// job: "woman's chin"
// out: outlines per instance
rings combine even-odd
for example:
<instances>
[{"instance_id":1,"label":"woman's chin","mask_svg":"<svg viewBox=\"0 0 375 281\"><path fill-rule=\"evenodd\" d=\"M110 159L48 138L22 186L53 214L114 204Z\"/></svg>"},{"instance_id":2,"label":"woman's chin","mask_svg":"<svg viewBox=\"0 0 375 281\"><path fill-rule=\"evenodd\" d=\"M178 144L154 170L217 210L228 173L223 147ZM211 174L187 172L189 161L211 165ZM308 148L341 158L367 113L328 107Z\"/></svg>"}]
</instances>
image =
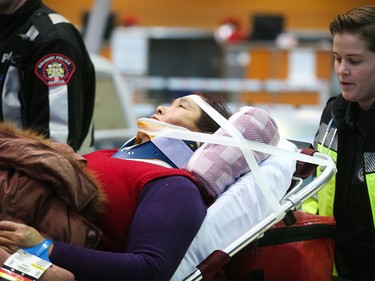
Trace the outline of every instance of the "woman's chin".
<instances>
[{"instance_id":1,"label":"woman's chin","mask_svg":"<svg viewBox=\"0 0 375 281\"><path fill-rule=\"evenodd\" d=\"M355 102L357 101L356 96L353 92L349 91L342 90L342 95L344 99L350 102Z\"/></svg>"}]
</instances>

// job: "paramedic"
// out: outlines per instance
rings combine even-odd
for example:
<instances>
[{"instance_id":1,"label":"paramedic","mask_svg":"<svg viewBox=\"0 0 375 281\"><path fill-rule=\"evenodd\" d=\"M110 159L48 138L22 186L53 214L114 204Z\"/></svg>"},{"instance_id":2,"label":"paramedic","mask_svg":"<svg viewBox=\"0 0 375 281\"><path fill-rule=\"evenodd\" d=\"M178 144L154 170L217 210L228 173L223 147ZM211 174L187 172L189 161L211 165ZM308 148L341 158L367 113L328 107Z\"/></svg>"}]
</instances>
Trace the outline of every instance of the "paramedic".
<instances>
[{"instance_id":1,"label":"paramedic","mask_svg":"<svg viewBox=\"0 0 375 281\"><path fill-rule=\"evenodd\" d=\"M345 14L337 16L330 24L329 28L333 38L334 69L341 87L341 94L329 99L321 117L320 126L315 139L316 149L332 156L337 164L337 175L318 193L318 200L317 209L312 209L313 205L304 205L304 210L322 215L334 216L337 223L337 230L339 235L336 246L335 264L339 277L352 280L375 280L375 120L375 6L361 6L353 9Z\"/></svg>"},{"instance_id":2,"label":"paramedic","mask_svg":"<svg viewBox=\"0 0 375 281\"><path fill-rule=\"evenodd\" d=\"M53 264L71 271L77 280L169 280L179 264L200 227L206 214L206 206L201 191L190 173L184 170L167 168L153 163L129 161L110 157L118 150L103 150L90 153L84 156L88 161L88 168L96 172L97 178L106 191L110 190L115 193L108 194L110 199L109 209L103 215L108 221L99 226L103 228L106 251L95 250L79 247L56 241L49 249L49 258ZM152 118L164 122L198 131L214 132L220 127L192 100L187 97L177 99L169 106L158 106ZM8 249L15 250L15 246L26 247L34 246L45 239L36 230L25 225L2 220L0 224L0 244ZM225 117L229 118L229 112L216 96L200 94L203 98ZM135 186L137 190L130 188L128 186ZM113 231L108 231L111 226Z\"/></svg>"},{"instance_id":3,"label":"paramedic","mask_svg":"<svg viewBox=\"0 0 375 281\"><path fill-rule=\"evenodd\" d=\"M87 136L87 143L92 142L91 124L93 113L95 93L95 75L94 68L79 32L69 21L46 6L39 0L0 0L0 55L1 59L0 64L0 120L11 121L17 124L19 128L32 129L55 141L69 144L76 152L80 147Z\"/></svg>"}]
</instances>

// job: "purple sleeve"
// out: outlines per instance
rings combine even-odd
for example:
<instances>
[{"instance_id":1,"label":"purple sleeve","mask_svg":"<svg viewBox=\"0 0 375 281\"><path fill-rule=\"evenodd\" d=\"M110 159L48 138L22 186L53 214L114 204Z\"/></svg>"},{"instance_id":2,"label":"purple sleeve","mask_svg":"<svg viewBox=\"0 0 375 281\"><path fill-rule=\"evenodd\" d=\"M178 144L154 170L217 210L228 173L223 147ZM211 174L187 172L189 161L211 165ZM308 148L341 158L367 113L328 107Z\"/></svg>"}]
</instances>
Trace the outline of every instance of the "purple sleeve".
<instances>
[{"instance_id":1,"label":"purple sleeve","mask_svg":"<svg viewBox=\"0 0 375 281\"><path fill-rule=\"evenodd\" d=\"M83 279L90 280L167 280L171 278L185 254L190 244L201 226L206 213L206 207L196 186L187 178L180 176L173 176L156 180L146 185L142 192L141 197L130 228L125 253L113 253L81 248L60 242L56 242L49 259L54 263L74 273L77 280Z\"/></svg>"}]
</instances>

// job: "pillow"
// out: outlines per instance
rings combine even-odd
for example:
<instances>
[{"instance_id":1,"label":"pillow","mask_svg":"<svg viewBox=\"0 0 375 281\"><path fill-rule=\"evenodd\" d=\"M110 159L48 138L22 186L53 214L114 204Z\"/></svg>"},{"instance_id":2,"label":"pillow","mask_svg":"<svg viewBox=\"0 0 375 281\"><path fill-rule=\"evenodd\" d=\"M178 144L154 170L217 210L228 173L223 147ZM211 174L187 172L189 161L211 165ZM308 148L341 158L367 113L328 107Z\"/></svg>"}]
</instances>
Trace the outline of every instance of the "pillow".
<instances>
[{"instance_id":1,"label":"pillow","mask_svg":"<svg viewBox=\"0 0 375 281\"><path fill-rule=\"evenodd\" d=\"M240 177L250 171L249 165L243 152L239 147L210 143L204 143L193 155L187 163L186 169L194 175L208 194L215 198L223 192L227 187L235 182ZM265 111L256 107L244 106L230 117L227 129L219 128L212 136L229 136L232 134L240 139L250 140L274 146L278 144L280 137L277 125L274 119ZM258 164L268 158L270 154L256 151L249 152L254 156L255 160Z\"/></svg>"}]
</instances>

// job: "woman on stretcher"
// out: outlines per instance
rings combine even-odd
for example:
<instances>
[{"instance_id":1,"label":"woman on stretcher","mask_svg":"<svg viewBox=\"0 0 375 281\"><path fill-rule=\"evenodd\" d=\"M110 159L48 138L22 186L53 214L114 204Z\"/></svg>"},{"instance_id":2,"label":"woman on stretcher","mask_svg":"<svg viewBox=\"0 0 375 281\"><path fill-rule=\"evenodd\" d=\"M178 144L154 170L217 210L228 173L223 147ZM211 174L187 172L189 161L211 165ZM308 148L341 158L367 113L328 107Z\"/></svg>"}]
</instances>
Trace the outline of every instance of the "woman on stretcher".
<instances>
[{"instance_id":1,"label":"woman on stretcher","mask_svg":"<svg viewBox=\"0 0 375 281\"><path fill-rule=\"evenodd\" d=\"M163 280L170 279L200 227L205 216L207 206L232 183L250 169L237 147L209 144L200 153L193 170L187 171L185 166L197 145L192 142L173 141L160 139L144 125L158 125L200 132L208 132L223 135L228 135L223 129L216 130L218 126L194 101L190 95L176 100L168 107L158 107L150 119L141 119L140 131L134 141L125 144L120 150L101 150L83 156L87 161L87 171L93 174L108 199L103 213L99 214L94 222L104 233L98 248L94 250L76 246L56 240L48 248L48 258L54 265L64 268L73 273L76 280L84 279L107 280L119 279L124 280ZM229 119L241 132L245 138L273 145L279 142L279 134L275 122L268 114L258 108L248 107L248 110L235 114ZM21 224L8 221L0 221L0 245L11 254L20 248L29 248L41 244L48 237L46 233L41 234L34 228ZM230 116L223 104L202 93L201 98L210 104L225 117ZM168 149L171 145L179 147L183 153L176 152L178 161L165 156L170 154ZM267 158L267 154L255 152L255 156L258 163ZM150 149L162 157L149 157ZM140 146L150 146L141 153ZM140 155L133 159L127 156L135 154ZM43 275L47 280L49 270ZM185 161L180 161L184 154Z\"/></svg>"}]
</instances>

